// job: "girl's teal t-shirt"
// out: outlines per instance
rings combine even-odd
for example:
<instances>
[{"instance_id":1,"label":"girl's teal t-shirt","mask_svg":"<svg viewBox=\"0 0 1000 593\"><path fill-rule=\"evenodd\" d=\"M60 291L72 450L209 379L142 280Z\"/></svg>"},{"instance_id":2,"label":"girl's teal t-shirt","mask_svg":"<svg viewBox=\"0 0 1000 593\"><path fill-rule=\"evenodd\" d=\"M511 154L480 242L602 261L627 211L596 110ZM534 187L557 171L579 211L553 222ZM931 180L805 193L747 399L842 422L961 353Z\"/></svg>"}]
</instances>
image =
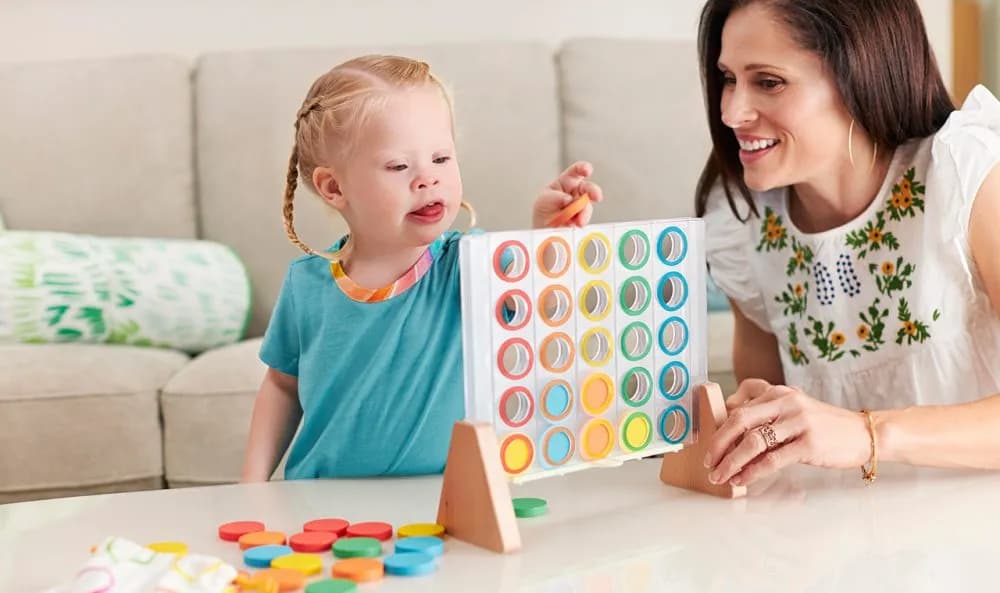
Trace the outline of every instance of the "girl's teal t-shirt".
<instances>
[{"instance_id":1,"label":"girl's teal t-shirt","mask_svg":"<svg viewBox=\"0 0 1000 593\"><path fill-rule=\"evenodd\" d=\"M459 255L460 232L448 232L430 270L406 291L380 303L361 303L348 298L335 282L328 259L313 255L300 257L290 264L261 347L260 358L267 366L298 378L299 399L303 410L302 426L291 447L285 470L285 479L440 473L444 468L453 424L464 416Z\"/></svg>"}]
</instances>

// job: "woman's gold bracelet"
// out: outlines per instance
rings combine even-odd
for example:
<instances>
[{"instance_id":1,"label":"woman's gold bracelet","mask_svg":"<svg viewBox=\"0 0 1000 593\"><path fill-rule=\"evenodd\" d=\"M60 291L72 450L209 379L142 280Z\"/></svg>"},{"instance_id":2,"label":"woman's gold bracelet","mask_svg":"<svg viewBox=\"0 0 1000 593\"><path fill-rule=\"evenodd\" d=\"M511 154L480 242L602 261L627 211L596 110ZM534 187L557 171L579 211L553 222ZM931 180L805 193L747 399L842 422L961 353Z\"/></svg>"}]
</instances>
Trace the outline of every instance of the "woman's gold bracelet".
<instances>
[{"instance_id":1,"label":"woman's gold bracelet","mask_svg":"<svg viewBox=\"0 0 1000 593\"><path fill-rule=\"evenodd\" d=\"M861 413L866 417L871 438L871 453L867 466L861 466L863 480L868 484L872 483L877 477L878 456L877 441L874 419L870 411L861 409Z\"/></svg>"}]
</instances>

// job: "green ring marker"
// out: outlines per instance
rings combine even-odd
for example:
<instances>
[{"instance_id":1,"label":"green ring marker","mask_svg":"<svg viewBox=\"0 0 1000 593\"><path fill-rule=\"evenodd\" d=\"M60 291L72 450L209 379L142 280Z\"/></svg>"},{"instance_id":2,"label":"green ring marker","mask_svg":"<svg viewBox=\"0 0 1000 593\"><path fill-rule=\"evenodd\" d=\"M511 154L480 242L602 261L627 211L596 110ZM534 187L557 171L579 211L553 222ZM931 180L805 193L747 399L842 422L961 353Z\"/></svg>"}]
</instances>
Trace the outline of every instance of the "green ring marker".
<instances>
[{"instance_id":1,"label":"green ring marker","mask_svg":"<svg viewBox=\"0 0 1000 593\"><path fill-rule=\"evenodd\" d=\"M332 549L334 555L338 558L376 558L382 555L382 544L378 539L367 537L350 537L339 539L334 542Z\"/></svg>"},{"instance_id":2,"label":"green ring marker","mask_svg":"<svg viewBox=\"0 0 1000 593\"><path fill-rule=\"evenodd\" d=\"M512 500L516 518L527 518L540 516L546 514L548 510L547 501L540 498L515 498Z\"/></svg>"}]
</instances>

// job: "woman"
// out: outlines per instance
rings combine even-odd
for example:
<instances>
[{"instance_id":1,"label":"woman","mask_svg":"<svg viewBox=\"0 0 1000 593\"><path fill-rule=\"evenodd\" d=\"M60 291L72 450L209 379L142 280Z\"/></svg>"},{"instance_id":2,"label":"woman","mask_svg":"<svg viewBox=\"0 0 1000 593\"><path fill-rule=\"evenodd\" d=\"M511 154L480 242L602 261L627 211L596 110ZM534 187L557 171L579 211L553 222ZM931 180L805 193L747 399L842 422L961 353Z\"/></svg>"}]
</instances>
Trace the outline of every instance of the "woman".
<instances>
[{"instance_id":1,"label":"woman","mask_svg":"<svg viewBox=\"0 0 1000 593\"><path fill-rule=\"evenodd\" d=\"M709 0L701 17L700 52L714 149L699 183L696 208L707 224L707 256L712 277L730 299L735 316L734 371L742 383L728 401L731 414L709 446L705 462L712 482L746 485L795 462L840 468L861 466L865 481L875 480L879 460L945 467L1000 468L1000 236L991 229L1000 219L1000 103L984 88L978 86L956 112L934 61L918 7L913 0Z\"/></svg>"}]
</instances>

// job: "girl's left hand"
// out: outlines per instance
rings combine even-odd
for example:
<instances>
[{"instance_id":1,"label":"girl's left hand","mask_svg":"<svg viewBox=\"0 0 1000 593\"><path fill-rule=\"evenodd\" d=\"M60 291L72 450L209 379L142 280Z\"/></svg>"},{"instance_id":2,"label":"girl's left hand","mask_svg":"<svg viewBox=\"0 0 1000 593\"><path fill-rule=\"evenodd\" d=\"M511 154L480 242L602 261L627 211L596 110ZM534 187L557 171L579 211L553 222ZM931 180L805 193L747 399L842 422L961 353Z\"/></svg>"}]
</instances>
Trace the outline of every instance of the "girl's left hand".
<instances>
[{"instance_id":1,"label":"girl's left hand","mask_svg":"<svg viewBox=\"0 0 1000 593\"><path fill-rule=\"evenodd\" d=\"M709 444L705 462L711 482L717 484L729 481L734 486L744 486L794 463L800 463L831 468L860 468L870 460L871 442L866 419L863 415L815 400L796 388L772 384L759 379L744 380L737 391L726 402L730 413Z\"/></svg>"},{"instance_id":2,"label":"girl's left hand","mask_svg":"<svg viewBox=\"0 0 1000 593\"><path fill-rule=\"evenodd\" d=\"M589 180L593 172L593 166L587 161L578 161L570 166L564 171L551 184L541 191L534 204L533 213L533 228L544 228L549 226L550 222L560 211L582 195L587 194L591 200L582 210L567 222L567 226L575 226L582 227L589 223L593 212L593 204L603 200L602 191L598 185Z\"/></svg>"}]
</instances>

